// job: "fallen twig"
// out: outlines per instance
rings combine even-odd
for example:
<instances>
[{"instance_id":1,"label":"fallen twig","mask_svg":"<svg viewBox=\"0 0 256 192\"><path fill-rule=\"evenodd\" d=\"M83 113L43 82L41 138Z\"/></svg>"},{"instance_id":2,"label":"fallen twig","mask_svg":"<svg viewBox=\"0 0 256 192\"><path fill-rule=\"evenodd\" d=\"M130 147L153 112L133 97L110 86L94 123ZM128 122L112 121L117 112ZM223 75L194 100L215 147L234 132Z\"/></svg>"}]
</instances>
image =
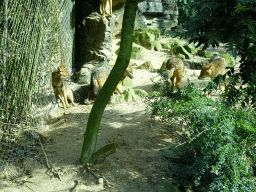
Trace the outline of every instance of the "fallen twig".
<instances>
[{"instance_id":1,"label":"fallen twig","mask_svg":"<svg viewBox=\"0 0 256 192\"><path fill-rule=\"evenodd\" d=\"M32 189L33 188L28 187L30 186L24 185L32 191L35 192L37 192Z\"/></svg>"},{"instance_id":2,"label":"fallen twig","mask_svg":"<svg viewBox=\"0 0 256 192\"><path fill-rule=\"evenodd\" d=\"M39 142L41 146L41 148L44 154L46 161L46 165L48 169L46 173L47 174L51 176L51 177L54 176L58 177L60 180L61 182L62 180L59 172L60 170L61 169L57 169L54 167L49 165L48 159L46 154L43 148L42 144L40 140L40 139L39 137Z\"/></svg>"},{"instance_id":3,"label":"fallen twig","mask_svg":"<svg viewBox=\"0 0 256 192\"><path fill-rule=\"evenodd\" d=\"M90 166L85 165L86 170L89 172L99 181L100 178L103 178L106 186L112 188L110 187L115 186L109 182L99 171L98 172L97 170L98 174L97 176L95 172L96 172L95 168L93 171Z\"/></svg>"}]
</instances>

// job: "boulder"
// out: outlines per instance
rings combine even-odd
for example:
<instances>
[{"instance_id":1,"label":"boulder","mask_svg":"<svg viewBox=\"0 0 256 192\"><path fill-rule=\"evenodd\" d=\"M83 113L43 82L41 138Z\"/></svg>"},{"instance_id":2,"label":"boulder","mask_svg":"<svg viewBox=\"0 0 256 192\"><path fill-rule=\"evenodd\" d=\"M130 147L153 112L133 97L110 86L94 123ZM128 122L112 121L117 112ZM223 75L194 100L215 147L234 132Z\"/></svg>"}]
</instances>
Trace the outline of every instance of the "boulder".
<instances>
[{"instance_id":1,"label":"boulder","mask_svg":"<svg viewBox=\"0 0 256 192\"><path fill-rule=\"evenodd\" d=\"M124 100L130 102L128 101L132 101L136 100L137 95L138 96L141 97L145 97L147 94L147 92L141 89L126 89L126 91L125 89L123 93L124 99Z\"/></svg>"},{"instance_id":2,"label":"boulder","mask_svg":"<svg viewBox=\"0 0 256 192\"><path fill-rule=\"evenodd\" d=\"M98 60L100 61L105 58L109 61L111 60L112 56L112 46L113 34L112 29L114 29L115 16L109 17L111 16L107 16L104 18L98 13L97 12L93 12L88 16L84 18L82 26L80 26L80 33L81 33L79 54L80 62L79 61L80 68L87 62L93 60Z\"/></svg>"},{"instance_id":3,"label":"boulder","mask_svg":"<svg viewBox=\"0 0 256 192\"><path fill-rule=\"evenodd\" d=\"M152 61L148 61L144 63L137 67L136 69L146 69L152 71L154 70L154 68L151 62Z\"/></svg>"},{"instance_id":4,"label":"boulder","mask_svg":"<svg viewBox=\"0 0 256 192\"><path fill-rule=\"evenodd\" d=\"M141 30L134 31L133 36L133 42L144 47L148 49L152 49L153 47L153 42L159 38L160 34L160 30L158 29L139 29Z\"/></svg>"},{"instance_id":5,"label":"boulder","mask_svg":"<svg viewBox=\"0 0 256 192\"><path fill-rule=\"evenodd\" d=\"M162 50L162 46L160 42L158 41L154 41L153 43L152 41L152 46L155 51L161 51Z\"/></svg>"},{"instance_id":6,"label":"boulder","mask_svg":"<svg viewBox=\"0 0 256 192\"><path fill-rule=\"evenodd\" d=\"M172 27L177 26L178 22L178 9L175 0L143 0L138 3L138 8L137 15L135 23L135 29L144 28L159 28L162 32L171 30Z\"/></svg>"},{"instance_id":7,"label":"boulder","mask_svg":"<svg viewBox=\"0 0 256 192\"><path fill-rule=\"evenodd\" d=\"M173 39L170 41L171 47L170 51L171 53L172 54L177 55L181 54L185 56L186 60L187 59L191 58L191 54L181 45L178 39Z\"/></svg>"}]
</instances>

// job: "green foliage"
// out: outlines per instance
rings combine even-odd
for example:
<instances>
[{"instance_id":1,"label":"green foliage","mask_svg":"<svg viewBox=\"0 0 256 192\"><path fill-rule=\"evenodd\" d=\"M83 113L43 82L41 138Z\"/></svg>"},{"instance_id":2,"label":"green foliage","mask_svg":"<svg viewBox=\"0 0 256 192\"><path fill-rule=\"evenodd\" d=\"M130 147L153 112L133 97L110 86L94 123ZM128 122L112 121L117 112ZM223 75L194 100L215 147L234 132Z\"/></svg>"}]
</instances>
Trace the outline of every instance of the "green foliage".
<instances>
[{"instance_id":1,"label":"green foliage","mask_svg":"<svg viewBox=\"0 0 256 192\"><path fill-rule=\"evenodd\" d=\"M179 36L191 37L190 42L197 43L197 47L204 44L203 50L210 46L219 46L220 42L225 43L228 50L232 52L235 59L239 55L241 58L240 72L235 74L233 69L227 74L235 80L231 80L233 84L228 87L227 96L227 102L230 104L234 104L235 100L231 98L237 98L242 95L242 106L252 104L255 109L256 105L256 88L254 71L256 71L256 54L255 56L256 48L256 17L252 16L256 14L256 1L249 1L235 0L231 1L211 0L204 0L200 1L196 1L191 8L197 10L197 15L186 21L184 28L187 30ZM234 85L239 85L238 79L242 80L242 85L247 85L238 87Z\"/></svg>"},{"instance_id":2,"label":"green foliage","mask_svg":"<svg viewBox=\"0 0 256 192\"><path fill-rule=\"evenodd\" d=\"M186 175L193 179L193 186L206 186L207 191L243 191L250 192L254 190L255 184L255 180L252 167L256 159L255 147L256 139L256 130L255 125L256 123L255 112L250 112L244 108L238 109L227 107L222 101L209 99L204 95L198 87L191 83L180 92L174 93L170 91L170 83L163 79L158 83L158 87L163 87L159 94L150 94L148 97L149 105L154 116L158 116L164 121L168 123L181 123L185 124L187 128L184 132L186 136L189 151L179 159L185 159L187 154L192 153L191 157L191 162L188 163ZM184 175L184 169L176 174L179 175ZM186 183L187 181L179 181Z\"/></svg>"},{"instance_id":3,"label":"green foliage","mask_svg":"<svg viewBox=\"0 0 256 192\"><path fill-rule=\"evenodd\" d=\"M197 13L196 9L192 7L192 4L196 1L194 0L177 0L177 2L179 13L179 24L183 25L186 21L195 16Z\"/></svg>"}]
</instances>

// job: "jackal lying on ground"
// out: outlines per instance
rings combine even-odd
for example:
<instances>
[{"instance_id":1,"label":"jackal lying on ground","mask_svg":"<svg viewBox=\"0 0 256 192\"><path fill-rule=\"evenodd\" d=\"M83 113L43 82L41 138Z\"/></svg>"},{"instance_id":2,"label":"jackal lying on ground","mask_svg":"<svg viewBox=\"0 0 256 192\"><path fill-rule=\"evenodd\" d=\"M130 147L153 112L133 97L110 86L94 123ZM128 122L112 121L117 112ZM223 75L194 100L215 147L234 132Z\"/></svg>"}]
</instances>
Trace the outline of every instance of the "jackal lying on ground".
<instances>
[{"instance_id":1,"label":"jackal lying on ground","mask_svg":"<svg viewBox=\"0 0 256 192\"><path fill-rule=\"evenodd\" d=\"M112 0L104 0L100 0L100 12L104 18L106 13L107 14L108 14L106 10L107 1L109 2L110 9L110 13L108 13L112 16L113 15L112 10Z\"/></svg>"},{"instance_id":2,"label":"jackal lying on ground","mask_svg":"<svg viewBox=\"0 0 256 192\"><path fill-rule=\"evenodd\" d=\"M226 74L227 70L226 69L227 65L225 60L222 56L218 55L214 55L205 66L202 67L200 75L198 78L199 79L203 79L207 77L210 77L211 79L212 80L220 74L221 75L222 75ZM227 85L227 84L225 78L224 84L225 89ZM219 87L221 90L221 84L219 81Z\"/></svg>"},{"instance_id":3,"label":"jackal lying on ground","mask_svg":"<svg viewBox=\"0 0 256 192\"><path fill-rule=\"evenodd\" d=\"M91 90L93 90L94 96L97 97L99 93L106 81L112 69L112 67L110 66L103 66L98 68L97 68L92 72L91 77ZM132 80L133 76L133 70L131 66L129 65L126 70L119 83L124 80L127 76L131 78ZM118 84L115 90L119 93L122 94L123 92L121 89L120 84Z\"/></svg>"},{"instance_id":4,"label":"jackal lying on ground","mask_svg":"<svg viewBox=\"0 0 256 192\"><path fill-rule=\"evenodd\" d=\"M172 89L176 86L180 92L180 84L181 84L184 71L184 64L182 60L178 58L174 57L172 57L167 59L163 62L163 63L160 69L166 69L166 71L164 73L164 78L165 76L168 80L170 77L172 84ZM176 81L174 85L174 79L176 76Z\"/></svg>"},{"instance_id":5,"label":"jackal lying on ground","mask_svg":"<svg viewBox=\"0 0 256 192\"><path fill-rule=\"evenodd\" d=\"M67 82L68 81L70 81L70 79L68 75L68 73L63 65L60 65L57 70L52 73L52 86L55 94L57 98L59 98L64 108L69 107L68 100L72 103L73 106L76 106L74 102L73 93L70 87Z\"/></svg>"}]
</instances>

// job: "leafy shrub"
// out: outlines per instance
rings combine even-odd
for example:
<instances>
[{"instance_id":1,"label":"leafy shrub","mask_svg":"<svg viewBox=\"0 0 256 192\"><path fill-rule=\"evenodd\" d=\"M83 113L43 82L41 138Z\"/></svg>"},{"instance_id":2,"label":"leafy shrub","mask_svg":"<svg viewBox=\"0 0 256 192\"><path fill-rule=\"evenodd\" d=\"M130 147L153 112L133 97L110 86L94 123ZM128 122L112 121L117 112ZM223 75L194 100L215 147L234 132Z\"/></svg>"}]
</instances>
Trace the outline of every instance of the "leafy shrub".
<instances>
[{"instance_id":1,"label":"leafy shrub","mask_svg":"<svg viewBox=\"0 0 256 192\"><path fill-rule=\"evenodd\" d=\"M240 0L227 1L217 0L202 0L200 1L188 1L193 4L189 4L191 10L196 10L197 14L189 19L188 18L183 26L186 30L182 33L178 34L182 37L190 38L189 42L195 43L197 47L203 45L203 52L208 46L218 47L220 43L224 43L227 49L231 52L234 57L240 56L241 60L240 61L239 72L234 72L234 70L228 74L236 80L240 79L235 86L229 86L227 92L228 97L227 102L232 103L232 98L239 98L239 95L243 95L242 100L242 106L251 105L256 109L256 91L255 76L252 72L256 71L256 59L255 55L256 49L256 36L255 32L256 26L256 18L251 16L255 14L256 1ZM234 62L231 60L226 60L229 66L234 66ZM187 2L184 0L180 0L180 2ZM242 82L243 87L239 86ZM202 54L201 50L198 54Z\"/></svg>"},{"instance_id":2,"label":"leafy shrub","mask_svg":"<svg viewBox=\"0 0 256 192\"><path fill-rule=\"evenodd\" d=\"M183 24L182 25L188 20L193 17L197 14L197 10L191 5L196 2L193 0L177 0L177 2L179 13L179 24Z\"/></svg>"},{"instance_id":3,"label":"leafy shrub","mask_svg":"<svg viewBox=\"0 0 256 192\"><path fill-rule=\"evenodd\" d=\"M192 176L194 186L204 185L208 191L244 191L249 192L253 191L256 183L253 174L253 165L255 168L256 156L255 150L256 136L256 130L255 126L256 122L255 113L242 108L235 109L227 106L220 99L215 101L206 97L197 86L191 83L180 92L174 93L170 91L170 83L166 80L162 80L155 86L160 87L163 82L161 93L149 95L149 104L154 116L158 116L164 121L170 123L178 122L188 125L184 133L188 139L186 143L190 149L188 153L192 153L192 161L188 164L187 175ZM184 157L179 158L183 159Z\"/></svg>"}]
</instances>

